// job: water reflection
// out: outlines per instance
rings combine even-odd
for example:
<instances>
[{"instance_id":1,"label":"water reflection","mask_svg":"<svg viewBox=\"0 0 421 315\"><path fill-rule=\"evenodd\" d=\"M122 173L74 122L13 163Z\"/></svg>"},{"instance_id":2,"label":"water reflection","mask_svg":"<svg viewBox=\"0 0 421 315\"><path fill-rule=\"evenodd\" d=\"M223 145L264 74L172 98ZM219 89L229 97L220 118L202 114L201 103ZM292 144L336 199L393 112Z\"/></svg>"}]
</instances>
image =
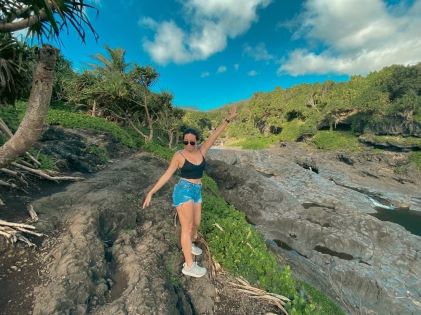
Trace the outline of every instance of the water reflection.
<instances>
[{"instance_id":1,"label":"water reflection","mask_svg":"<svg viewBox=\"0 0 421 315\"><path fill-rule=\"evenodd\" d=\"M400 210L388 209L376 207L377 213L371 214L380 220L385 221L393 222L398 224L402 226L411 233L416 235L421 236L421 215L418 211L408 210Z\"/></svg>"}]
</instances>

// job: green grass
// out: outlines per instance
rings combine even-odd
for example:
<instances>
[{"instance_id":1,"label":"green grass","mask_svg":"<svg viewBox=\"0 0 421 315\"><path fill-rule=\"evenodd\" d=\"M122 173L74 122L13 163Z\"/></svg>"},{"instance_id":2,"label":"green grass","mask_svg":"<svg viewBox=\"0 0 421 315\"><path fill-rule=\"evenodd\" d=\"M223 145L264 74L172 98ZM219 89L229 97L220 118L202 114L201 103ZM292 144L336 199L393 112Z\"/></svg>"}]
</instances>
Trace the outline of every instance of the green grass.
<instances>
[{"instance_id":1,"label":"green grass","mask_svg":"<svg viewBox=\"0 0 421 315\"><path fill-rule=\"evenodd\" d=\"M421 112L419 113L417 113L417 114L413 116L415 122L421 123Z\"/></svg>"},{"instance_id":2,"label":"green grass","mask_svg":"<svg viewBox=\"0 0 421 315\"><path fill-rule=\"evenodd\" d=\"M91 154L94 154L98 158L100 163L103 164L107 162L110 159L109 154L106 148L92 144L87 147L87 152Z\"/></svg>"},{"instance_id":3,"label":"green grass","mask_svg":"<svg viewBox=\"0 0 421 315\"><path fill-rule=\"evenodd\" d=\"M137 143L128 132L114 123L108 121L102 118L89 116L85 114L69 112L68 111L51 109L48 112L48 123L51 125L59 125L66 128L71 128L92 129L102 131L109 132L115 140L122 143L131 148L137 147Z\"/></svg>"},{"instance_id":4,"label":"green grass","mask_svg":"<svg viewBox=\"0 0 421 315\"><path fill-rule=\"evenodd\" d=\"M304 124L303 122L297 119L291 120L293 121L283 123L282 126L282 131L280 134L280 140L285 141L295 141L301 136L302 132L302 127Z\"/></svg>"},{"instance_id":5,"label":"green grass","mask_svg":"<svg viewBox=\"0 0 421 315\"><path fill-rule=\"evenodd\" d=\"M215 195L204 185L203 200L203 220L201 226L201 231L205 237L212 253L216 260L227 270L235 275L245 277L248 281L269 291L285 295L290 297L294 295L296 291L295 282L288 266L281 268L279 267L275 257L267 248L263 236L248 224L243 213L236 210L230 206L219 196ZM208 183L212 179L207 179Z\"/></svg>"},{"instance_id":6,"label":"green grass","mask_svg":"<svg viewBox=\"0 0 421 315\"><path fill-rule=\"evenodd\" d=\"M12 132L16 131L19 125L19 118L18 113L14 106L0 106L0 117L7 125L11 130Z\"/></svg>"},{"instance_id":7,"label":"green grass","mask_svg":"<svg viewBox=\"0 0 421 315\"><path fill-rule=\"evenodd\" d=\"M239 141L232 144L232 145L239 146L243 149L252 149L256 150L268 148L279 140L279 136L264 136L258 137L254 136L256 137L252 137L245 139L243 139Z\"/></svg>"},{"instance_id":8,"label":"green grass","mask_svg":"<svg viewBox=\"0 0 421 315\"><path fill-rule=\"evenodd\" d=\"M344 314L344 312L327 296L320 291L309 284L304 282L300 281L299 286L309 295L311 300L317 305L319 306L319 310L320 314L327 315L335 315Z\"/></svg>"},{"instance_id":9,"label":"green grass","mask_svg":"<svg viewBox=\"0 0 421 315\"><path fill-rule=\"evenodd\" d=\"M159 156L160 157L165 159L169 161L172 157L174 155L175 151L170 149L167 147L162 146L155 142L148 142L150 143L145 143L142 148L146 151L150 152Z\"/></svg>"},{"instance_id":10,"label":"green grass","mask_svg":"<svg viewBox=\"0 0 421 315\"><path fill-rule=\"evenodd\" d=\"M313 143L315 144L317 148L327 150L340 150L357 151L361 149L361 145L360 145L356 136L349 132L333 131L318 131L312 139Z\"/></svg>"},{"instance_id":11,"label":"green grass","mask_svg":"<svg viewBox=\"0 0 421 315\"><path fill-rule=\"evenodd\" d=\"M419 171L420 169L421 171L421 152L417 151L419 152L411 152L409 156L409 161L414 163Z\"/></svg>"},{"instance_id":12,"label":"green grass","mask_svg":"<svg viewBox=\"0 0 421 315\"><path fill-rule=\"evenodd\" d=\"M48 112L47 121L49 125L59 125L66 128L70 128L91 129L110 133L115 140L131 148L139 147L142 143L140 138L136 138L125 129L112 122L100 117L94 117L84 114L85 113L71 112L66 110L49 108ZM20 120L22 119L26 109L26 102L17 102L17 108Z\"/></svg>"},{"instance_id":13,"label":"green grass","mask_svg":"<svg viewBox=\"0 0 421 315\"><path fill-rule=\"evenodd\" d=\"M55 169L56 163L51 157L45 154L39 152L36 156L37 156L37 160L41 163L40 168L46 170L51 170Z\"/></svg>"}]
</instances>

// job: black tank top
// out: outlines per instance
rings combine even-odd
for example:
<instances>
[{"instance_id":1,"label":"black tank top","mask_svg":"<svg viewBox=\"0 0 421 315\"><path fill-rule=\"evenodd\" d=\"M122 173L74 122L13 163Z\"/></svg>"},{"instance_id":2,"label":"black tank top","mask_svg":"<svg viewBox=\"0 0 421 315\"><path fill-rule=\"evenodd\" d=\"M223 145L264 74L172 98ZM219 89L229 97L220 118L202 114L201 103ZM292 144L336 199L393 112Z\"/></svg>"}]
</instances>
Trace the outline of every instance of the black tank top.
<instances>
[{"instance_id":1,"label":"black tank top","mask_svg":"<svg viewBox=\"0 0 421 315\"><path fill-rule=\"evenodd\" d=\"M199 150L202 155L203 159L201 163L197 165L190 162L181 152L182 151L178 152L184 157L185 161L183 165L180 169L180 176L187 179L198 179L203 177L203 172L205 168L206 164L205 158L204 157L200 150Z\"/></svg>"}]
</instances>

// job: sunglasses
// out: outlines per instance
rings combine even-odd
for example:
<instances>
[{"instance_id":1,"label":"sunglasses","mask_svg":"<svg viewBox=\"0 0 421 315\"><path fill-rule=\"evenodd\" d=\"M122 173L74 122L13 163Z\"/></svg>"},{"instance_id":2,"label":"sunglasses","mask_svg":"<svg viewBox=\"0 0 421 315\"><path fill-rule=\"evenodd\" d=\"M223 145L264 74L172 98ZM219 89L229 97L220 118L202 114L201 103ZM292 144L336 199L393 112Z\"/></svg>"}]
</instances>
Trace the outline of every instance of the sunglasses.
<instances>
[{"instance_id":1,"label":"sunglasses","mask_svg":"<svg viewBox=\"0 0 421 315\"><path fill-rule=\"evenodd\" d=\"M190 141L184 140L183 143L184 145L188 145L188 144L192 145L192 146L196 144L196 142L194 141Z\"/></svg>"}]
</instances>

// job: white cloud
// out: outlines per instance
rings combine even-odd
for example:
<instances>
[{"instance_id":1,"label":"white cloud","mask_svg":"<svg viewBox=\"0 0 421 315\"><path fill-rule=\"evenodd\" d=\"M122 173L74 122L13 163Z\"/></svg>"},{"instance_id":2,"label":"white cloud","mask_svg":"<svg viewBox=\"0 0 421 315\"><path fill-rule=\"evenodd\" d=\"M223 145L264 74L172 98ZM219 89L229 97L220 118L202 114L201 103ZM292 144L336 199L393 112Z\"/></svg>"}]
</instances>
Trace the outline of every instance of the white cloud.
<instances>
[{"instance_id":1,"label":"white cloud","mask_svg":"<svg viewBox=\"0 0 421 315\"><path fill-rule=\"evenodd\" d=\"M210 75L210 73L208 72L205 72L201 73L200 77L203 78L209 77Z\"/></svg>"},{"instance_id":2,"label":"white cloud","mask_svg":"<svg viewBox=\"0 0 421 315\"><path fill-rule=\"evenodd\" d=\"M234 64L234 68L235 70L239 70L240 65L238 64Z\"/></svg>"},{"instance_id":3,"label":"white cloud","mask_svg":"<svg viewBox=\"0 0 421 315\"><path fill-rule=\"evenodd\" d=\"M217 73L223 73L227 71L227 67L222 65L223 66L219 66L217 70Z\"/></svg>"},{"instance_id":4,"label":"white cloud","mask_svg":"<svg viewBox=\"0 0 421 315\"><path fill-rule=\"evenodd\" d=\"M252 77L257 75L258 73L254 70L252 70L247 73L248 76L252 76Z\"/></svg>"},{"instance_id":5,"label":"white cloud","mask_svg":"<svg viewBox=\"0 0 421 315\"><path fill-rule=\"evenodd\" d=\"M169 60L173 60L176 63L184 63L189 61L191 57L190 53L184 44L185 38L185 33L172 21L164 22L160 24L157 24L157 32L155 36L154 41L150 41L145 39L143 43L143 47L153 58L157 62L161 64L166 64Z\"/></svg>"},{"instance_id":6,"label":"white cloud","mask_svg":"<svg viewBox=\"0 0 421 315\"><path fill-rule=\"evenodd\" d=\"M260 43L255 46L251 46L249 45L245 46L244 50L244 54L252 58L257 61L267 61L273 59L274 57L273 55L269 54L264 43Z\"/></svg>"},{"instance_id":7,"label":"white cloud","mask_svg":"<svg viewBox=\"0 0 421 315\"><path fill-rule=\"evenodd\" d=\"M157 30L157 29L159 25L155 20L149 17L140 17L138 21L138 25L141 26L155 30Z\"/></svg>"},{"instance_id":8,"label":"white cloud","mask_svg":"<svg viewBox=\"0 0 421 315\"><path fill-rule=\"evenodd\" d=\"M187 29L182 29L172 21L164 21L156 24L152 23L153 19L147 18L141 19L142 25L154 30L155 34L153 40L147 39L143 39L143 47L149 54L153 60L160 64L166 64L171 62L178 63L186 63L198 60L203 60L216 53L225 49L228 38L234 38L247 31L258 18L257 13L257 9L266 7L272 0L241 0L241 11L239 9L237 0L186 0L183 4L184 17L187 24ZM177 46L169 48L169 44L174 44ZM175 38L170 37L175 34Z\"/></svg>"},{"instance_id":9,"label":"white cloud","mask_svg":"<svg viewBox=\"0 0 421 315\"><path fill-rule=\"evenodd\" d=\"M418 33L421 28L421 0L415 0L412 6L406 6L402 4L395 6L389 6L381 0L373 0L369 1L361 0L308 0L304 6L304 11L300 17L302 27L297 30L293 37L306 39L310 47L324 47L324 50L312 51L308 49L297 49L291 52L279 68L277 73L287 73L293 75L302 75L310 73L326 73L365 74L391 64L413 64L421 61L421 38Z\"/></svg>"}]
</instances>

